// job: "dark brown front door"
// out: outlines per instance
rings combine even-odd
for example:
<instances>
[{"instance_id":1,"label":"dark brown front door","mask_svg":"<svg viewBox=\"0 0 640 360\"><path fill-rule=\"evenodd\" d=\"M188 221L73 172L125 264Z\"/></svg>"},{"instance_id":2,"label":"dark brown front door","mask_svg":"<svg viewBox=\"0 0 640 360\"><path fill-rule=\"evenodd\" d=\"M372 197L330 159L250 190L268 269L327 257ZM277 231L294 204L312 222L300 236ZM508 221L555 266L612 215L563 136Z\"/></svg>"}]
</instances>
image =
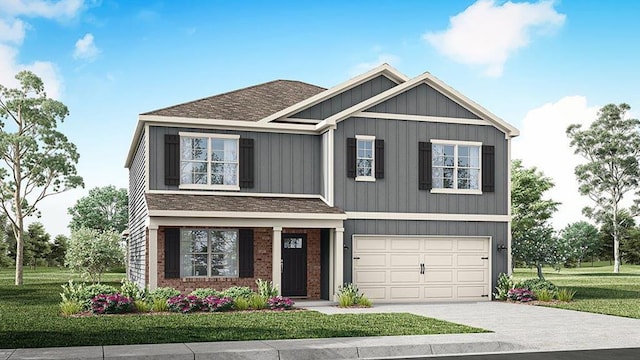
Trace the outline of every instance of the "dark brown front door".
<instances>
[{"instance_id":1,"label":"dark brown front door","mask_svg":"<svg viewBox=\"0 0 640 360\"><path fill-rule=\"evenodd\" d=\"M282 296L307 296L307 286L306 288L307 277L306 234L283 234L282 237Z\"/></svg>"}]
</instances>

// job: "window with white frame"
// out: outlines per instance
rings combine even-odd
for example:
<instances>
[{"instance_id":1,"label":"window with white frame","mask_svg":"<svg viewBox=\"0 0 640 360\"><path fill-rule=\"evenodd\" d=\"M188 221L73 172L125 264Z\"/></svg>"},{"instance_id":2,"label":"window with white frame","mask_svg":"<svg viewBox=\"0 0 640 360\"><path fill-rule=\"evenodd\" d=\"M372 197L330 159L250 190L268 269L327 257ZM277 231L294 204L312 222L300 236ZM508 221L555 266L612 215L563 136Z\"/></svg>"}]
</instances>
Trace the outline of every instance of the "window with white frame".
<instances>
[{"instance_id":1,"label":"window with white frame","mask_svg":"<svg viewBox=\"0 0 640 360\"><path fill-rule=\"evenodd\" d=\"M239 135L180 133L180 180L181 187L190 188L200 188L239 189L238 176L238 147Z\"/></svg>"},{"instance_id":2,"label":"window with white frame","mask_svg":"<svg viewBox=\"0 0 640 360\"><path fill-rule=\"evenodd\" d=\"M432 188L436 191L440 189L458 190L462 192L477 192L481 190L480 178L481 170L481 143L432 141Z\"/></svg>"},{"instance_id":3,"label":"window with white frame","mask_svg":"<svg viewBox=\"0 0 640 360\"><path fill-rule=\"evenodd\" d=\"M356 180L375 181L374 173L375 157L374 147L375 141L375 136L356 135Z\"/></svg>"},{"instance_id":4,"label":"window with white frame","mask_svg":"<svg viewBox=\"0 0 640 360\"><path fill-rule=\"evenodd\" d=\"M181 277L238 277L238 231L226 229L183 229L181 232L181 244L180 248L181 258Z\"/></svg>"}]
</instances>

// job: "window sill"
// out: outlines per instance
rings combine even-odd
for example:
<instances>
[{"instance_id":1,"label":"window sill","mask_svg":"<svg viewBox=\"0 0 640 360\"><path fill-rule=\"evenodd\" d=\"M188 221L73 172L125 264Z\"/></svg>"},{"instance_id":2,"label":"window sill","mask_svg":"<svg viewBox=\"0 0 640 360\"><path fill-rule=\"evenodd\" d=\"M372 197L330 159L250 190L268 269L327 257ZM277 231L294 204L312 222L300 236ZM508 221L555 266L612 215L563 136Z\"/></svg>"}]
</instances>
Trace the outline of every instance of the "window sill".
<instances>
[{"instance_id":1,"label":"window sill","mask_svg":"<svg viewBox=\"0 0 640 360\"><path fill-rule=\"evenodd\" d=\"M443 189L440 188L436 189L431 189L430 193L439 194L458 194L477 195L481 195L483 194L481 190L477 190L457 189Z\"/></svg>"},{"instance_id":2,"label":"window sill","mask_svg":"<svg viewBox=\"0 0 640 360\"><path fill-rule=\"evenodd\" d=\"M365 176L359 176L355 178L355 181L368 182L375 182L376 180L376 178L375 177Z\"/></svg>"},{"instance_id":3,"label":"window sill","mask_svg":"<svg viewBox=\"0 0 640 360\"><path fill-rule=\"evenodd\" d=\"M232 276L219 277L197 276L191 276L187 277L182 277L181 280L187 282L192 282L203 281L207 282L226 281L235 281L240 278L239 277L239 276L232 277Z\"/></svg>"},{"instance_id":4,"label":"window sill","mask_svg":"<svg viewBox=\"0 0 640 360\"><path fill-rule=\"evenodd\" d=\"M178 186L180 190L219 190L236 191L240 191L240 187L237 185L213 185L191 184L182 184Z\"/></svg>"}]
</instances>

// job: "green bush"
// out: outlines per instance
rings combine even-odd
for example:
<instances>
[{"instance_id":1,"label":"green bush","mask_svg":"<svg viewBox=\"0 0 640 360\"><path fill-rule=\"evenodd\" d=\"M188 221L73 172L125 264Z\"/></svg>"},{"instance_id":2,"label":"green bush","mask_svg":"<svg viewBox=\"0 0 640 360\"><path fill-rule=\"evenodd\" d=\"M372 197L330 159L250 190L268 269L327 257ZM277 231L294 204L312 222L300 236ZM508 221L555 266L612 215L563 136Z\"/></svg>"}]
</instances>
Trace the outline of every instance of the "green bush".
<instances>
[{"instance_id":1,"label":"green bush","mask_svg":"<svg viewBox=\"0 0 640 360\"><path fill-rule=\"evenodd\" d=\"M164 302L170 298L180 295L180 291L174 288L168 287L161 287L149 292L148 296L151 300L155 302L156 299L162 300Z\"/></svg>"},{"instance_id":2,"label":"green bush","mask_svg":"<svg viewBox=\"0 0 640 360\"><path fill-rule=\"evenodd\" d=\"M267 298L263 297L264 296L257 294L255 294L250 298L249 303L249 307L252 309L259 310L263 309L267 307Z\"/></svg>"},{"instance_id":3,"label":"green bush","mask_svg":"<svg viewBox=\"0 0 640 360\"><path fill-rule=\"evenodd\" d=\"M372 301L364 296L365 295L360 292L357 286L351 283L349 283L340 287L338 291L338 303L339 307L347 307L354 306L371 307L372 305Z\"/></svg>"},{"instance_id":4,"label":"green bush","mask_svg":"<svg viewBox=\"0 0 640 360\"><path fill-rule=\"evenodd\" d=\"M148 296L148 292L146 288L141 288L134 282L126 279L122 279L121 284L120 293L124 296L128 297L134 300L140 300L144 299Z\"/></svg>"},{"instance_id":5,"label":"green bush","mask_svg":"<svg viewBox=\"0 0 640 360\"><path fill-rule=\"evenodd\" d=\"M338 306L342 308L350 307L355 305L354 297L348 294L339 294L338 297Z\"/></svg>"},{"instance_id":6,"label":"green bush","mask_svg":"<svg viewBox=\"0 0 640 360\"><path fill-rule=\"evenodd\" d=\"M373 306L373 302L367 297L368 296L362 295L359 300L358 303L359 306L364 307L371 307Z\"/></svg>"},{"instance_id":7,"label":"green bush","mask_svg":"<svg viewBox=\"0 0 640 360\"><path fill-rule=\"evenodd\" d=\"M519 282L513 287L518 288L525 288L535 292L539 291L543 289L546 289L554 294L556 293L558 289L556 285L555 285L549 281L536 278L528 279Z\"/></svg>"},{"instance_id":8,"label":"green bush","mask_svg":"<svg viewBox=\"0 0 640 360\"><path fill-rule=\"evenodd\" d=\"M155 312L164 312L168 311L168 307L167 300L160 298L154 298L156 299L152 299L151 306L151 310Z\"/></svg>"},{"instance_id":9,"label":"green bush","mask_svg":"<svg viewBox=\"0 0 640 360\"><path fill-rule=\"evenodd\" d=\"M251 288L247 287L241 287L235 286L227 289L223 291L221 295L224 297L229 297L235 300L242 298L246 300L249 300L254 293L254 292Z\"/></svg>"},{"instance_id":10,"label":"green bush","mask_svg":"<svg viewBox=\"0 0 640 360\"><path fill-rule=\"evenodd\" d=\"M534 291L536 299L540 301L547 302L552 301L554 298L554 293L550 291L547 289L540 289L542 290Z\"/></svg>"},{"instance_id":11,"label":"green bush","mask_svg":"<svg viewBox=\"0 0 640 360\"><path fill-rule=\"evenodd\" d=\"M279 294L277 287L275 287L272 281L268 281L261 279L257 279L256 282L258 289L258 294L264 298L266 299L278 296Z\"/></svg>"},{"instance_id":12,"label":"green bush","mask_svg":"<svg viewBox=\"0 0 640 360\"><path fill-rule=\"evenodd\" d=\"M60 303L60 307L63 314L67 316L80 313L84 310L84 308L83 304L77 301L71 300L65 300Z\"/></svg>"},{"instance_id":13,"label":"green bush","mask_svg":"<svg viewBox=\"0 0 640 360\"><path fill-rule=\"evenodd\" d=\"M146 312L150 312L152 309L152 305L148 302L145 300L134 300L134 305L136 309L137 312L145 313Z\"/></svg>"},{"instance_id":14,"label":"green bush","mask_svg":"<svg viewBox=\"0 0 640 360\"><path fill-rule=\"evenodd\" d=\"M207 297L208 296L213 296L220 297L221 295L222 294L214 289L208 288L200 288L193 290L190 294L203 299Z\"/></svg>"},{"instance_id":15,"label":"green bush","mask_svg":"<svg viewBox=\"0 0 640 360\"><path fill-rule=\"evenodd\" d=\"M248 309L249 309L249 300L243 297L237 297L239 298L235 298L233 302L233 306L236 310L240 311L244 311Z\"/></svg>"},{"instance_id":16,"label":"green bush","mask_svg":"<svg viewBox=\"0 0 640 360\"><path fill-rule=\"evenodd\" d=\"M504 273L501 273L498 279L497 286L495 287L496 293L494 293L494 297L498 300L506 300L509 290L514 289L514 283L511 276Z\"/></svg>"},{"instance_id":17,"label":"green bush","mask_svg":"<svg viewBox=\"0 0 640 360\"><path fill-rule=\"evenodd\" d=\"M63 292L60 295L63 302L73 301L82 304L84 310L89 310L91 305L91 300L99 294L112 295L118 293L118 290L113 286L102 284L97 284L87 285L84 283L75 283L71 279L66 285L62 285Z\"/></svg>"},{"instance_id":18,"label":"green bush","mask_svg":"<svg viewBox=\"0 0 640 360\"><path fill-rule=\"evenodd\" d=\"M577 292L570 289L565 288L561 288L563 289L558 290L556 296L559 301L568 302L572 301L574 297L576 293Z\"/></svg>"}]
</instances>

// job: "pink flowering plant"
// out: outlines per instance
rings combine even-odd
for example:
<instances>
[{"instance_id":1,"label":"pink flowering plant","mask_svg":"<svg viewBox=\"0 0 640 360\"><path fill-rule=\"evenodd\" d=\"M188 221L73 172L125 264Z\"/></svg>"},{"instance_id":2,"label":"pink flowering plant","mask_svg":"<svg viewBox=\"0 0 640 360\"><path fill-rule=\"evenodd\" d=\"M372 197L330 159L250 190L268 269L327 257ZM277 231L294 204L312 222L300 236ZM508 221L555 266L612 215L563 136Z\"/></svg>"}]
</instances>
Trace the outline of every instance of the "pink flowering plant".
<instances>
[{"instance_id":1,"label":"pink flowering plant","mask_svg":"<svg viewBox=\"0 0 640 360\"><path fill-rule=\"evenodd\" d=\"M91 309L94 314L117 314L133 312L135 308L132 299L124 296L119 293L114 294L99 294L91 299Z\"/></svg>"},{"instance_id":2,"label":"pink flowering plant","mask_svg":"<svg viewBox=\"0 0 640 360\"><path fill-rule=\"evenodd\" d=\"M529 302L533 300L535 300L535 295L530 289L524 288L515 288L508 291L507 297L509 300L523 302Z\"/></svg>"},{"instance_id":3,"label":"pink flowering plant","mask_svg":"<svg viewBox=\"0 0 640 360\"><path fill-rule=\"evenodd\" d=\"M211 295L204 298L202 302L203 302L203 310L207 310L211 312L219 312L228 311L233 308L233 299L229 297L220 297Z\"/></svg>"},{"instance_id":4,"label":"pink flowering plant","mask_svg":"<svg viewBox=\"0 0 640 360\"><path fill-rule=\"evenodd\" d=\"M267 300L268 307L272 310L289 310L293 307L294 303L291 299L287 297L277 296L276 297L272 297Z\"/></svg>"},{"instance_id":5,"label":"pink flowering plant","mask_svg":"<svg viewBox=\"0 0 640 360\"><path fill-rule=\"evenodd\" d=\"M203 306L202 299L194 295L185 295L181 294L176 296L172 297L167 300L167 304L169 311L176 312L187 313L196 312L201 310Z\"/></svg>"}]
</instances>

